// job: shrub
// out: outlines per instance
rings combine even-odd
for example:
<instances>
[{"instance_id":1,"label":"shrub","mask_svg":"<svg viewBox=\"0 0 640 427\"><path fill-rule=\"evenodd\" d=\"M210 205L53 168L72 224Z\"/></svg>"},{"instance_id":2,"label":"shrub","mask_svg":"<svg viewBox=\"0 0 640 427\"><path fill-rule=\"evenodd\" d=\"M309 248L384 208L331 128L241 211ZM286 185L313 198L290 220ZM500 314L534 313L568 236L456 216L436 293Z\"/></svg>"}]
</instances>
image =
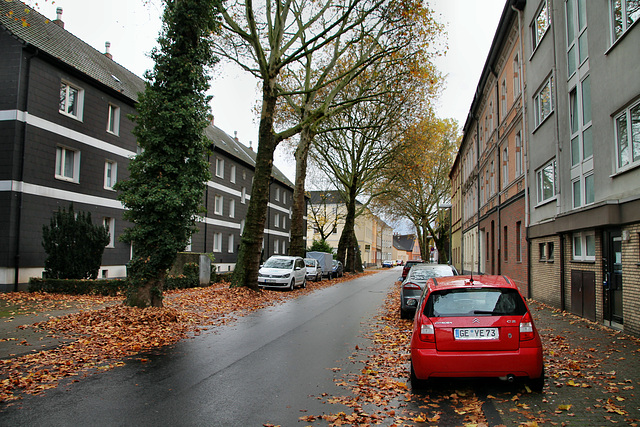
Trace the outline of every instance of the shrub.
<instances>
[{"instance_id":1,"label":"shrub","mask_svg":"<svg viewBox=\"0 0 640 427\"><path fill-rule=\"evenodd\" d=\"M82 212L75 213L71 204L68 211L63 208L54 213L49 226L43 225L43 231L42 244L47 255L45 262L45 277L55 279L93 279L97 278L105 246L109 243L109 233L103 225L93 225L91 218L91 214Z\"/></svg>"},{"instance_id":2,"label":"shrub","mask_svg":"<svg viewBox=\"0 0 640 427\"><path fill-rule=\"evenodd\" d=\"M43 279L37 278L31 278L29 282L28 292L42 292L66 294L77 295L92 295L115 296L124 293L127 287L126 280L115 279L103 280L67 279L53 279L47 278Z\"/></svg>"},{"instance_id":3,"label":"shrub","mask_svg":"<svg viewBox=\"0 0 640 427\"><path fill-rule=\"evenodd\" d=\"M319 241L314 239L312 244L308 250L306 251L316 251L329 253L333 253L333 249L326 241L321 239Z\"/></svg>"}]
</instances>

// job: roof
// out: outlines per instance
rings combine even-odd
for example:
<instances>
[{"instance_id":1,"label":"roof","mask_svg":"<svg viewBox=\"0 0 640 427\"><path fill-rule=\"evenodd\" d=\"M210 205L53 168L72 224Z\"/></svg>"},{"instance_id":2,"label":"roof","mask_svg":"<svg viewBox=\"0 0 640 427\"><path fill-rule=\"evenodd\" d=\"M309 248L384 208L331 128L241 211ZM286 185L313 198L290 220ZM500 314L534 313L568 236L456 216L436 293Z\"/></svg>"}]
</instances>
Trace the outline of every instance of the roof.
<instances>
[{"instance_id":1,"label":"roof","mask_svg":"<svg viewBox=\"0 0 640 427\"><path fill-rule=\"evenodd\" d=\"M0 0L0 31L6 31L23 43L36 49L62 63L77 70L82 73L131 99L135 102L138 98L138 93L145 90L145 84L144 80L83 41L33 9L18 0ZM206 136L214 143L215 147L246 163L252 167L256 165L256 153L215 126L211 125L205 131ZM294 187L293 183L279 170L274 165L272 176L287 186Z\"/></svg>"},{"instance_id":2,"label":"roof","mask_svg":"<svg viewBox=\"0 0 640 427\"><path fill-rule=\"evenodd\" d=\"M219 128L211 125L206 128L205 133L208 139L214 143L214 149L220 150L255 168L256 160L256 153L250 148L239 142L237 138L232 137ZM294 185L277 167L273 166L272 173L272 177L287 186L293 188Z\"/></svg>"},{"instance_id":3,"label":"roof","mask_svg":"<svg viewBox=\"0 0 640 427\"><path fill-rule=\"evenodd\" d=\"M18 0L8 1L0 1L0 30L7 31L20 41L36 49L77 70L135 101L138 93L144 91L144 81L133 73L47 18Z\"/></svg>"},{"instance_id":4,"label":"roof","mask_svg":"<svg viewBox=\"0 0 640 427\"><path fill-rule=\"evenodd\" d=\"M399 250L410 252L412 251L415 243L415 237L412 235L393 235L393 247Z\"/></svg>"}]
</instances>

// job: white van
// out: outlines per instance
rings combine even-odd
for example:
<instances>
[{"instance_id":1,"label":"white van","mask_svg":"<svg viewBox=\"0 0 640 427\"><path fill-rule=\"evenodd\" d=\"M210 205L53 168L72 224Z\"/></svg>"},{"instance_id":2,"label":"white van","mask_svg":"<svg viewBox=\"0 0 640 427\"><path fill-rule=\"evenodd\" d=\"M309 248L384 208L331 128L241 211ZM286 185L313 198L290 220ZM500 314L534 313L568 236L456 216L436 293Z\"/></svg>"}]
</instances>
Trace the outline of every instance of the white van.
<instances>
[{"instance_id":1,"label":"white van","mask_svg":"<svg viewBox=\"0 0 640 427\"><path fill-rule=\"evenodd\" d=\"M258 276L258 285L262 287L287 288L292 290L296 287L306 288L306 269L304 260L300 257L286 256L271 256L263 265L260 269Z\"/></svg>"}]
</instances>

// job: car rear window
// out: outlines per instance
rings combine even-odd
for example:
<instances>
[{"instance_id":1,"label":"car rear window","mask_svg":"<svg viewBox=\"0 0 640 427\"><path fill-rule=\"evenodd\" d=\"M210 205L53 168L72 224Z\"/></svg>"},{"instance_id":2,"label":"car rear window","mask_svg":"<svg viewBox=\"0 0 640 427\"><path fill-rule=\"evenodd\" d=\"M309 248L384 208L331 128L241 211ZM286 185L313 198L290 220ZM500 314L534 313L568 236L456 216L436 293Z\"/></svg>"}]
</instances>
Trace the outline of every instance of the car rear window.
<instances>
[{"instance_id":1,"label":"car rear window","mask_svg":"<svg viewBox=\"0 0 640 427\"><path fill-rule=\"evenodd\" d=\"M315 260L309 260L305 259L305 263L307 267L315 267L316 265Z\"/></svg>"},{"instance_id":2,"label":"car rear window","mask_svg":"<svg viewBox=\"0 0 640 427\"><path fill-rule=\"evenodd\" d=\"M518 315L524 315L526 312L526 306L519 293L514 289L488 288L468 288L466 289L457 289L437 291L431 293L425 306L424 314L429 317L448 317Z\"/></svg>"},{"instance_id":3,"label":"car rear window","mask_svg":"<svg viewBox=\"0 0 640 427\"><path fill-rule=\"evenodd\" d=\"M439 277L450 276L454 275L452 269L447 267L434 267L425 269L421 268L415 268L409 271L409 279L416 280L421 280L425 281L430 278Z\"/></svg>"}]
</instances>

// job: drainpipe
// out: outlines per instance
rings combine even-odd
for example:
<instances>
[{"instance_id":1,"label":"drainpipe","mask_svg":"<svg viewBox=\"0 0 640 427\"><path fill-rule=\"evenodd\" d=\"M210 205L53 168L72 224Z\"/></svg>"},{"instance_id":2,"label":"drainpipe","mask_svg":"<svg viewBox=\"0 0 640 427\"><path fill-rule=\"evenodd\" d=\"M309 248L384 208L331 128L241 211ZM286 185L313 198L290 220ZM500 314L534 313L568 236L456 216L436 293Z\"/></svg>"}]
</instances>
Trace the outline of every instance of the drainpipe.
<instances>
[{"instance_id":1,"label":"drainpipe","mask_svg":"<svg viewBox=\"0 0 640 427\"><path fill-rule=\"evenodd\" d=\"M501 212L501 152L499 144L499 131L498 133L500 116L500 100L498 76L492 66L491 70L496 80L495 90L496 94L496 118L494 122L495 124L495 131L496 151L497 155L496 162L497 169L496 173L497 217L497 231L496 235L498 236L497 255L497 259L496 266L498 275L502 274L501 270L502 248Z\"/></svg>"},{"instance_id":2,"label":"drainpipe","mask_svg":"<svg viewBox=\"0 0 640 427\"><path fill-rule=\"evenodd\" d=\"M22 187L17 192L18 199L18 211L16 221L16 235L15 244L14 267L14 291L18 291L20 264L21 255L20 250L20 240L21 220L23 209L23 202ZM25 97L24 112L28 113L29 90L30 76L30 66L32 58L38 55L39 51L37 48L32 55L26 57L25 82ZM27 124L25 119L21 148L21 163L19 175L19 182L21 187L24 181L25 156L27 139ZM18 88L21 86L22 74L22 58L20 61ZM20 89L17 92L16 106L20 105L19 99L20 93Z\"/></svg>"},{"instance_id":3,"label":"drainpipe","mask_svg":"<svg viewBox=\"0 0 640 427\"><path fill-rule=\"evenodd\" d=\"M480 136L479 131L479 119L477 116L473 116L476 123L476 154L477 158L476 160L477 192L477 206L476 210L477 220L477 235L478 267L478 275L480 275L481 250L480 243L480 230L479 226L480 220L480 206L481 208L480 199L480 174L479 163L480 157L479 146L480 148L479 141ZM473 262L471 268L473 272Z\"/></svg>"}]
</instances>

